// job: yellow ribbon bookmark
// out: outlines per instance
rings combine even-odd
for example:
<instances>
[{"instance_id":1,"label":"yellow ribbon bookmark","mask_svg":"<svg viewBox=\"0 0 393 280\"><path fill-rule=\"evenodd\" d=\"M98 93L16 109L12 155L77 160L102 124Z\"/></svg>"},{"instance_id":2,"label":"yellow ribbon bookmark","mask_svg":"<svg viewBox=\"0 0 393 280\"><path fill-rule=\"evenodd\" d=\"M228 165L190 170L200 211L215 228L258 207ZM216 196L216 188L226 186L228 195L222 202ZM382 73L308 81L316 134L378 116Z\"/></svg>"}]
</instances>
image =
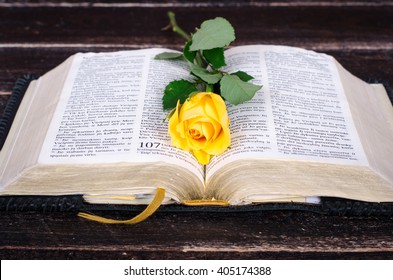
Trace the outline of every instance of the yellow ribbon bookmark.
<instances>
[{"instance_id":1,"label":"yellow ribbon bookmark","mask_svg":"<svg viewBox=\"0 0 393 280\"><path fill-rule=\"evenodd\" d=\"M136 224L141 222L145 220L154 213L159 208L163 201L165 197L165 189L161 188L157 188L157 191L155 196L153 199L143 212L131 219L127 220L118 220L110 219L90 214L84 213L78 213L78 216L86 219L95 221L108 224Z\"/></svg>"},{"instance_id":2,"label":"yellow ribbon bookmark","mask_svg":"<svg viewBox=\"0 0 393 280\"><path fill-rule=\"evenodd\" d=\"M183 200L182 203L183 205L190 206L227 206L230 204L226 201L222 200Z\"/></svg>"}]
</instances>

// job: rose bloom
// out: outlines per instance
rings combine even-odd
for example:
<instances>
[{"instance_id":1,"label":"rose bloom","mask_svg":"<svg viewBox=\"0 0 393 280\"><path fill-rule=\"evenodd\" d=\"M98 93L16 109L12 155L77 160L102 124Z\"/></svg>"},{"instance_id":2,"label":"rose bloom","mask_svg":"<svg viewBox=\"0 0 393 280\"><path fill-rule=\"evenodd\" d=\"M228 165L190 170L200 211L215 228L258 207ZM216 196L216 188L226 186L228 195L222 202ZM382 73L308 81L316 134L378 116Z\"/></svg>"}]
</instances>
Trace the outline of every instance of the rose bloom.
<instances>
[{"instance_id":1,"label":"rose bloom","mask_svg":"<svg viewBox=\"0 0 393 280\"><path fill-rule=\"evenodd\" d=\"M218 155L224 152L230 145L230 141L229 119L225 103L221 97L215 93L205 92L200 92L185 101L182 106L178 100L176 109L174 113L170 118L168 128L171 139L174 146L187 151L191 151L201 164L208 164L212 155Z\"/></svg>"}]
</instances>

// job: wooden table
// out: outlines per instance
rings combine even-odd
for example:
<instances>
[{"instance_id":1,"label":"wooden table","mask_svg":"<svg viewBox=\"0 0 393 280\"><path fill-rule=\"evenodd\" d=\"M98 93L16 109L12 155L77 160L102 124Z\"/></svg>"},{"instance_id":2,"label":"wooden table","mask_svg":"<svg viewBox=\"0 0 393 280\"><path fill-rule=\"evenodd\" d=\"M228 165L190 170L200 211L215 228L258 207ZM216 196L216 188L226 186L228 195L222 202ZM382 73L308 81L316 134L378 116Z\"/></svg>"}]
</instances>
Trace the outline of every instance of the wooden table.
<instances>
[{"instance_id":1,"label":"wooden table","mask_svg":"<svg viewBox=\"0 0 393 280\"><path fill-rule=\"evenodd\" d=\"M166 11L171 10L176 11L178 22L189 32L204 20L218 16L226 17L234 26L237 32L236 45L253 44L281 44L301 47L332 54L350 71L362 79L379 78L393 85L393 1L335 1L327 2L311 1L205 1L160 1L156 0L138 1L66 1L0 1L0 112L4 109L14 82L20 76L27 73L41 75L56 66L71 54L81 51L107 51L156 47L180 48L184 41L172 32L160 30L167 24ZM308 212L288 211L270 211L264 212L222 213L202 212L175 213L167 212L157 213L145 222L134 226L118 225L105 225L80 219L73 212L59 213L17 212L0 213L0 258L5 259L147 259L200 258L219 259L258 258L281 259L291 258L314 259L370 258L383 259L393 257L393 217L362 217L328 216ZM119 218L127 218L131 213L110 213Z\"/></svg>"}]
</instances>

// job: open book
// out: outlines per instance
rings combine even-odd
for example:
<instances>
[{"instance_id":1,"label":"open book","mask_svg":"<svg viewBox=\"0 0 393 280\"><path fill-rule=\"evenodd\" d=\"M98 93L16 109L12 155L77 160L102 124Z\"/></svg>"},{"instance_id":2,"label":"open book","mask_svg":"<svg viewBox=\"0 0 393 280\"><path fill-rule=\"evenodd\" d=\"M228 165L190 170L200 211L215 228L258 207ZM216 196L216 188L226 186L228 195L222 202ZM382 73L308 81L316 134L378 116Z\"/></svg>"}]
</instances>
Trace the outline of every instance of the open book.
<instances>
[{"instance_id":1,"label":"open book","mask_svg":"<svg viewBox=\"0 0 393 280\"><path fill-rule=\"evenodd\" d=\"M274 201L289 202L313 202L315 197L328 196L375 202L393 202L393 109L384 88L381 84L370 85L353 76L333 58L327 55L292 47L256 45L230 48L226 52L227 72L246 71L255 77L254 83L264 86L252 100L241 105L228 107L232 140L230 148L222 155L214 157L209 165L201 166L191 154L171 146L165 118L168 113L162 110L162 96L165 85L171 80L191 77L186 62L155 60L155 55L166 50L150 49L104 53L77 53L57 67L30 84L19 109L0 155L0 195L56 195L83 194L86 201L94 203L147 204L158 186L166 189L166 203L179 203L189 200L223 200L235 205Z\"/></svg>"}]
</instances>

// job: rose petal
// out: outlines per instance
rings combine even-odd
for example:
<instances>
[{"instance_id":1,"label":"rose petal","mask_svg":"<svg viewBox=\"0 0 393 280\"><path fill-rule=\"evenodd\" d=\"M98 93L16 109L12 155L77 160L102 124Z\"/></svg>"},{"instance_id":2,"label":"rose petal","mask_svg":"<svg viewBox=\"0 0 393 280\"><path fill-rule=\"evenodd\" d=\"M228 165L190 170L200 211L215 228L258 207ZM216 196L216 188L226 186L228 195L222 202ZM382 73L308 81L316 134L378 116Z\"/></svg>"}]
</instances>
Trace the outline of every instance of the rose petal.
<instances>
[{"instance_id":1,"label":"rose petal","mask_svg":"<svg viewBox=\"0 0 393 280\"><path fill-rule=\"evenodd\" d=\"M203 122L201 126L202 132L202 133L206 139L208 141L214 137L216 133L216 127L210 122Z\"/></svg>"},{"instance_id":2,"label":"rose petal","mask_svg":"<svg viewBox=\"0 0 393 280\"><path fill-rule=\"evenodd\" d=\"M181 149L185 150L189 150L186 139L184 136L184 129L182 133L182 131L181 126L182 128L183 124L179 122L179 113L181 106L179 101L178 101L175 112L174 113L171 117L168 124L168 131L171 138L172 145Z\"/></svg>"},{"instance_id":3,"label":"rose petal","mask_svg":"<svg viewBox=\"0 0 393 280\"><path fill-rule=\"evenodd\" d=\"M224 152L229 146L231 142L230 133L229 128L225 128L224 126L221 132L218 136L217 138L216 138L203 148L208 153L212 155L218 155Z\"/></svg>"},{"instance_id":4,"label":"rose petal","mask_svg":"<svg viewBox=\"0 0 393 280\"><path fill-rule=\"evenodd\" d=\"M211 97L215 105L215 108L217 113L218 119L217 121L223 126L228 126L229 124L229 119L226 106L224 100L219 95L215 94L214 93Z\"/></svg>"},{"instance_id":5,"label":"rose petal","mask_svg":"<svg viewBox=\"0 0 393 280\"><path fill-rule=\"evenodd\" d=\"M211 156L207 153L202 150L196 150L192 151L192 152L197 159L199 163L204 164L208 164L210 160L210 158Z\"/></svg>"},{"instance_id":6,"label":"rose petal","mask_svg":"<svg viewBox=\"0 0 393 280\"><path fill-rule=\"evenodd\" d=\"M214 101L210 96L207 96L204 98L204 102L203 106L205 115L206 115L211 118L212 118L218 122L220 121L220 120Z\"/></svg>"}]
</instances>

